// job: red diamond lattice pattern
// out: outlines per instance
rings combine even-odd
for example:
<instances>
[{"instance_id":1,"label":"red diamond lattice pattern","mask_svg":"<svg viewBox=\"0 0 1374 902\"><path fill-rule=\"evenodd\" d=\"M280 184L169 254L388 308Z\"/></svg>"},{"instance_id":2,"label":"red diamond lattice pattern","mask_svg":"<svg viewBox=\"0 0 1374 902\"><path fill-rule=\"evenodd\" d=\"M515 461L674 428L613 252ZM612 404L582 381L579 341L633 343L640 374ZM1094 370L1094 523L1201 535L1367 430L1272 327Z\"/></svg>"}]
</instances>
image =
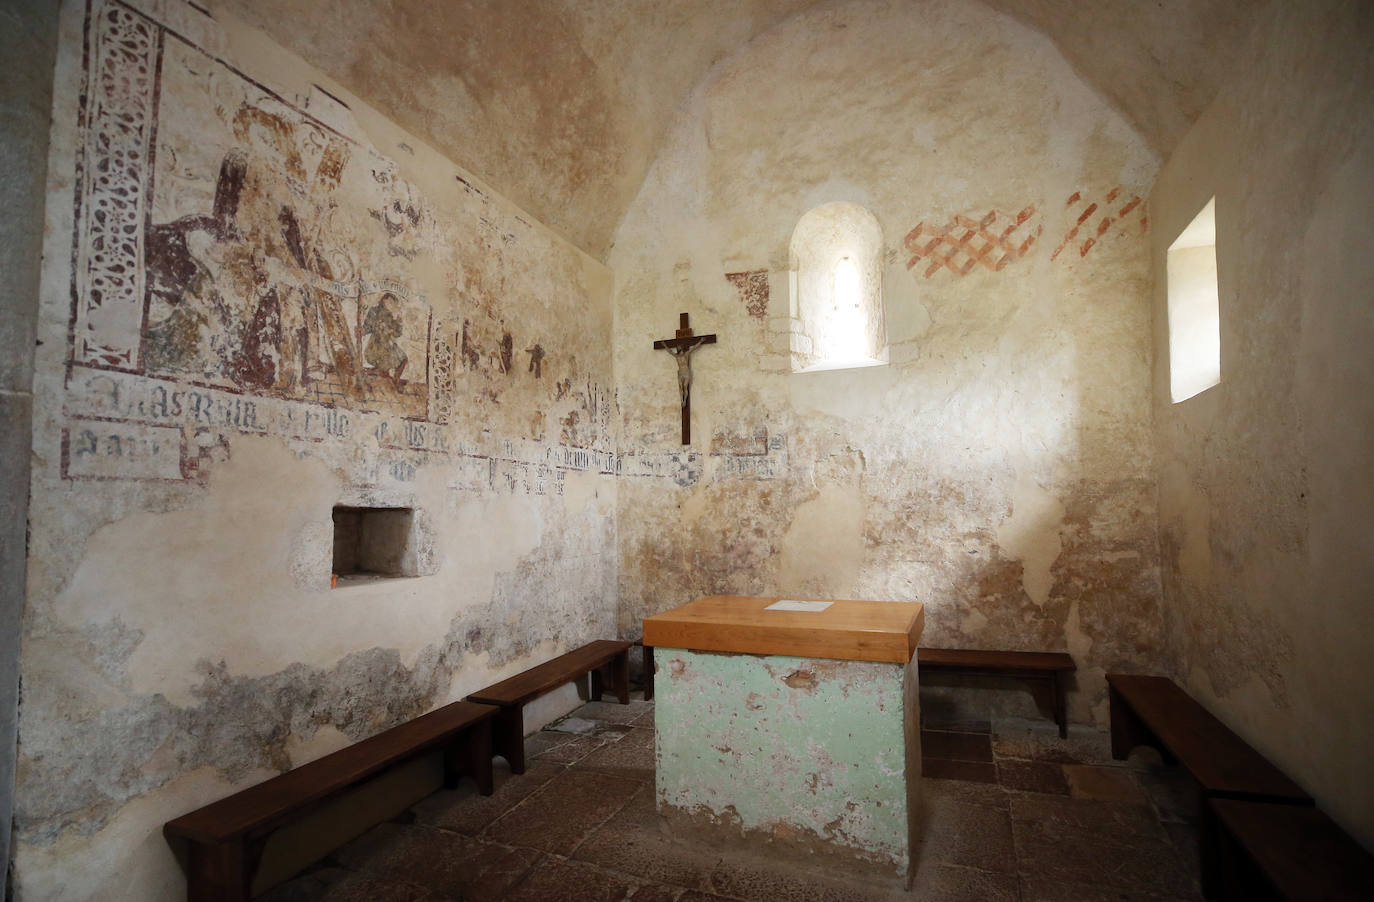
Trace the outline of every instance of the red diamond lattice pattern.
<instances>
[{"instance_id":1,"label":"red diamond lattice pattern","mask_svg":"<svg viewBox=\"0 0 1374 902\"><path fill-rule=\"evenodd\" d=\"M928 279L943 267L960 276L966 275L980 263L992 271L1000 271L1010 263L1024 257L1035 243L1044 227L1038 225L1032 232L1026 224L1036 215L1036 207L1031 204L1014 216L994 210L977 219L964 215L956 215L952 221L941 227L933 227L920 222L904 239L904 246L913 255L907 265L910 270L922 262L928 263L923 274ZM1007 224L999 229L999 221Z\"/></svg>"}]
</instances>

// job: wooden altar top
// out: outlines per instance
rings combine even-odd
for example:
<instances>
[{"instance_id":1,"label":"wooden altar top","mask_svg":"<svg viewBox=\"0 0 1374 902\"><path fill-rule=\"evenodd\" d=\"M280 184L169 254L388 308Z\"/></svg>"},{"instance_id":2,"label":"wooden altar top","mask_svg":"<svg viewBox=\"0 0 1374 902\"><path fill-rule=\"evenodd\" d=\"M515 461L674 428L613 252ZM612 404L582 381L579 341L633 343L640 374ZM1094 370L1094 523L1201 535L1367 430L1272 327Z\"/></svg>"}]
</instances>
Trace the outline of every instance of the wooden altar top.
<instances>
[{"instance_id":1,"label":"wooden altar top","mask_svg":"<svg viewBox=\"0 0 1374 902\"><path fill-rule=\"evenodd\" d=\"M925 623L922 603L857 600L833 600L826 610L817 612L764 610L784 597L707 596L667 612L643 619L643 641L646 646L684 648L694 650L808 657L907 664L914 654Z\"/></svg>"}]
</instances>

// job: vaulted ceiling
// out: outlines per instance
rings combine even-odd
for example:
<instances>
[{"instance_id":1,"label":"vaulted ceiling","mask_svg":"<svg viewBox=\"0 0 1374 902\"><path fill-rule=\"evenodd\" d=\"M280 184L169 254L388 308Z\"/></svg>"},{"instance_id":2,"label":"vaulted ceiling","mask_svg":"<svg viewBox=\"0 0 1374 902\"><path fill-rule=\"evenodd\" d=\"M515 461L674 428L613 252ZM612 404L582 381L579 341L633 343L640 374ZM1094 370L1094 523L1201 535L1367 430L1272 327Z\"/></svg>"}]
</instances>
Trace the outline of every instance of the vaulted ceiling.
<instances>
[{"instance_id":1,"label":"vaulted ceiling","mask_svg":"<svg viewBox=\"0 0 1374 902\"><path fill-rule=\"evenodd\" d=\"M221 0L215 4L255 25L459 163L595 257L605 258L619 222L638 190L677 107L714 64L778 23L824 0ZM1126 116L1160 157L1165 157L1218 90L1249 24L1267 0L977 0L1044 32L1083 78ZM885 0L920 7L925 0Z\"/></svg>"}]
</instances>

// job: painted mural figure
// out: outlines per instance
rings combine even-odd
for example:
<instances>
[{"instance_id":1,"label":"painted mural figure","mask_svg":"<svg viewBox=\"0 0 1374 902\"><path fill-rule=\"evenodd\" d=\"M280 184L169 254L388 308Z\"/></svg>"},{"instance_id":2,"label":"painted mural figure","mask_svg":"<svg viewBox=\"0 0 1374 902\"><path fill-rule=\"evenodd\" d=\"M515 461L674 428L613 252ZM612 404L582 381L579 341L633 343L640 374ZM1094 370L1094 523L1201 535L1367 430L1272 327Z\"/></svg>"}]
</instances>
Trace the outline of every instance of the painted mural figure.
<instances>
[{"instance_id":1,"label":"painted mural figure","mask_svg":"<svg viewBox=\"0 0 1374 902\"><path fill-rule=\"evenodd\" d=\"M369 309L363 321L363 333L367 340L363 361L370 367L389 377L399 393L405 383L401 376L407 367L408 359L399 342L403 332L403 323L399 300L393 292L385 292L378 303Z\"/></svg>"},{"instance_id":2,"label":"painted mural figure","mask_svg":"<svg viewBox=\"0 0 1374 902\"><path fill-rule=\"evenodd\" d=\"M146 364L154 369L202 373L213 366L210 354L218 358L221 367L228 349L223 341L215 348L214 336L219 329L234 334L236 320L215 285L214 275L203 258L214 245L240 244L242 237L236 221L248 168L247 155L236 149L223 157L217 179L212 213L185 215L171 222L148 226L145 232L144 253L149 299L168 311L163 318L151 321L144 332Z\"/></svg>"}]
</instances>

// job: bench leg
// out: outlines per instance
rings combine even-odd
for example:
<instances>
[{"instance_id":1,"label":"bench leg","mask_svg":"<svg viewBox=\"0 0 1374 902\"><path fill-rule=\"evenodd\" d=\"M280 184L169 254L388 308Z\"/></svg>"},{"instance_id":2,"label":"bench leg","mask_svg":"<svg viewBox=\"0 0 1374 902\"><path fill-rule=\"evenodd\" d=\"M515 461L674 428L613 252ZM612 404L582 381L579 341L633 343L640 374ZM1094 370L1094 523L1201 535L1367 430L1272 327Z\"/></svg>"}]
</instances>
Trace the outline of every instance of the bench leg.
<instances>
[{"instance_id":1,"label":"bench leg","mask_svg":"<svg viewBox=\"0 0 1374 902\"><path fill-rule=\"evenodd\" d=\"M503 756L510 765L513 774L523 774L525 770L525 758L523 742L523 710L521 706L502 707L496 717L493 732L493 754Z\"/></svg>"},{"instance_id":2,"label":"bench leg","mask_svg":"<svg viewBox=\"0 0 1374 902\"><path fill-rule=\"evenodd\" d=\"M1121 697L1116 689L1109 684L1110 725L1111 733L1111 749L1113 758L1117 760L1127 760L1132 749L1140 745L1153 745L1153 736L1126 702Z\"/></svg>"},{"instance_id":3,"label":"bench leg","mask_svg":"<svg viewBox=\"0 0 1374 902\"><path fill-rule=\"evenodd\" d=\"M645 701L652 701L654 693L654 679L655 675L653 653L653 647L643 644L642 649L644 695Z\"/></svg>"},{"instance_id":4,"label":"bench leg","mask_svg":"<svg viewBox=\"0 0 1374 902\"><path fill-rule=\"evenodd\" d=\"M445 786L449 789L455 789L463 776L471 776L482 795L490 795L494 792L492 766L493 749L491 721L487 720L468 728L445 752Z\"/></svg>"},{"instance_id":5,"label":"bench leg","mask_svg":"<svg viewBox=\"0 0 1374 902\"><path fill-rule=\"evenodd\" d=\"M1225 839L1221 836L1222 826L1213 813L1205 795L1199 793L1201 813L1199 828L1199 842L1198 855L1200 888L1205 899L1214 900L1222 897L1222 846Z\"/></svg>"},{"instance_id":6,"label":"bench leg","mask_svg":"<svg viewBox=\"0 0 1374 902\"><path fill-rule=\"evenodd\" d=\"M603 695L605 682L603 668L599 667L593 669L590 673L591 687L589 697L590 701L600 701Z\"/></svg>"},{"instance_id":7,"label":"bench leg","mask_svg":"<svg viewBox=\"0 0 1374 902\"><path fill-rule=\"evenodd\" d=\"M1067 724L1066 697L1063 672L1056 672L1051 678L1054 703L1054 715L1059 728L1060 739L1067 739Z\"/></svg>"},{"instance_id":8,"label":"bench leg","mask_svg":"<svg viewBox=\"0 0 1374 902\"><path fill-rule=\"evenodd\" d=\"M247 842L241 840L212 844L193 843L190 848L187 875L187 902L249 902L252 879L260 853L255 855Z\"/></svg>"},{"instance_id":9,"label":"bench leg","mask_svg":"<svg viewBox=\"0 0 1374 902\"><path fill-rule=\"evenodd\" d=\"M613 685L620 704L629 705L629 667L628 662L629 654L627 648L617 654L611 663Z\"/></svg>"}]
</instances>

